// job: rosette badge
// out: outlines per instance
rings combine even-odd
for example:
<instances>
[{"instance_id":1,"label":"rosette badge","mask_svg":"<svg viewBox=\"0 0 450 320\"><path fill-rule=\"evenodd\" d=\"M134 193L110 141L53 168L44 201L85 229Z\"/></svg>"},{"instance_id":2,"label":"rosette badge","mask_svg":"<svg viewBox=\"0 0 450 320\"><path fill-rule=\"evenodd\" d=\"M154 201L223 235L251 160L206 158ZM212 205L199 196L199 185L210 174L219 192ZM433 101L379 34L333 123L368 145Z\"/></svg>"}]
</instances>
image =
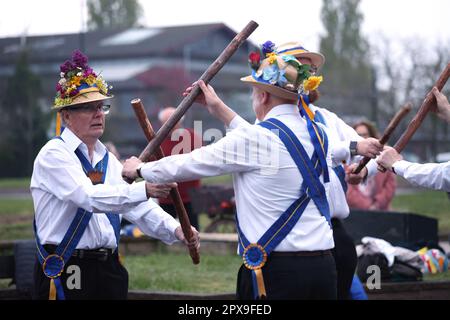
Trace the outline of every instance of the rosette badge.
<instances>
[{"instance_id":1,"label":"rosette badge","mask_svg":"<svg viewBox=\"0 0 450 320\"><path fill-rule=\"evenodd\" d=\"M111 88L101 76L96 74L88 64L88 57L78 50L75 50L72 55L72 59L64 62L60 67L60 79L56 85L56 95L53 108L57 110L70 106L74 106L84 104L90 102L104 100L112 98L112 97L108 92Z\"/></svg>"}]
</instances>

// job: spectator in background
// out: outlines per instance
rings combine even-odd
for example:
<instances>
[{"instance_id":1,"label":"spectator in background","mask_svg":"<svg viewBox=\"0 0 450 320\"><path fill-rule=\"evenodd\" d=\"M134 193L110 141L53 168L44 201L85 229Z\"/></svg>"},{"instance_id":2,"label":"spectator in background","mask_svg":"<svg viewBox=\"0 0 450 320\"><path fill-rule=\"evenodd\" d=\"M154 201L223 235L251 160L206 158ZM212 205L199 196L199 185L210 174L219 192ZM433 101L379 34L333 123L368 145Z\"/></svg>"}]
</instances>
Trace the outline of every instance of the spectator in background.
<instances>
[{"instance_id":1,"label":"spectator in background","mask_svg":"<svg viewBox=\"0 0 450 320\"><path fill-rule=\"evenodd\" d=\"M182 125L183 117L175 126L169 137L165 139L161 145L165 156L189 153L193 150L202 146L202 138L195 134L194 130L189 128L183 128ZM199 230L198 213L194 212L191 204L190 191L200 187L200 179L178 183L178 188L190 221L192 226ZM169 197L165 198L158 198L161 208L176 218L176 210L171 198ZM172 115L175 112L176 108L172 107L166 107L159 112L158 117L160 124L163 125Z\"/></svg>"},{"instance_id":2,"label":"spectator in background","mask_svg":"<svg viewBox=\"0 0 450 320\"><path fill-rule=\"evenodd\" d=\"M347 199L350 208L355 209L374 210L389 211L391 208L391 202L395 194L396 184L396 180L395 175L391 172L379 172L374 176L369 177L366 182L356 185L348 184ZM372 137L378 139L379 137L377 130L371 123L364 121L354 124L354 128L359 135L364 138Z\"/></svg>"}]
</instances>

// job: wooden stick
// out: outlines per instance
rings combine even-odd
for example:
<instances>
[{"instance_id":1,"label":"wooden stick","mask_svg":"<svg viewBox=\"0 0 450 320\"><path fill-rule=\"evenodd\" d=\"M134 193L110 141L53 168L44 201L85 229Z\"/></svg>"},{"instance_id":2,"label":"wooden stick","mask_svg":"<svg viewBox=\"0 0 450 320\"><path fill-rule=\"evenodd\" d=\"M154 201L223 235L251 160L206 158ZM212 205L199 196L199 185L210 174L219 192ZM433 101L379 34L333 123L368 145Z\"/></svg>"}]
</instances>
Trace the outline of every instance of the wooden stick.
<instances>
[{"instance_id":1,"label":"wooden stick","mask_svg":"<svg viewBox=\"0 0 450 320\"><path fill-rule=\"evenodd\" d=\"M188 216L185 208L180 194L178 188L171 188L170 195L173 201L181 226L184 235L187 240L191 241L193 234ZM155 136L154 131L145 111L145 109L140 99L134 99L130 102L133 108L140 125L146 137L149 142L153 140ZM200 258L199 251L193 248L189 248L189 252L192 260L194 264L199 264ZM164 154L162 148L158 147L154 154L157 160L164 158Z\"/></svg>"},{"instance_id":2,"label":"wooden stick","mask_svg":"<svg viewBox=\"0 0 450 320\"><path fill-rule=\"evenodd\" d=\"M412 103L407 103L395 114L388 125L379 141L382 145L386 144L390 137L393 132L403 118L408 114L412 107ZM358 166L353 172L354 174L358 174L367 164L371 159L372 158L365 156L360 162Z\"/></svg>"},{"instance_id":3,"label":"wooden stick","mask_svg":"<svg viewBox=\"0 0 450 320\"><path fill-rule=\"evenodd\" d=\"M201 90L198 85L195 85L192 90L182 101L178 106L176 110L168 120L158 131L155 136L141 153L139 157L142 161L147 161L160 145L164 139L168 136L170 132L176 124L187 111L201 92ZM220 55L208 68L198 80L202 80L207 84L214 77L240 46L259 25L255 22L251 20L242 31L238 33Z\"/></svg>"},{"instance_id":4,"label":"wooden stick","mask_svg":"<svg viewBox=\"0 0 450 320\"><path fill-rule=\"evenodd\" d=\"M399 153L401 153L413 135L420 126L424 120L429 111L433 109L436 103L435 96L430 89L417 113L411 121L408 126L406 130L396 143L393 148ZM441 74L439 78L435 84L439 91L441 91L448 79L450 75L450 63L448 63L445 69Z\"/></svg>"}]
</instances>

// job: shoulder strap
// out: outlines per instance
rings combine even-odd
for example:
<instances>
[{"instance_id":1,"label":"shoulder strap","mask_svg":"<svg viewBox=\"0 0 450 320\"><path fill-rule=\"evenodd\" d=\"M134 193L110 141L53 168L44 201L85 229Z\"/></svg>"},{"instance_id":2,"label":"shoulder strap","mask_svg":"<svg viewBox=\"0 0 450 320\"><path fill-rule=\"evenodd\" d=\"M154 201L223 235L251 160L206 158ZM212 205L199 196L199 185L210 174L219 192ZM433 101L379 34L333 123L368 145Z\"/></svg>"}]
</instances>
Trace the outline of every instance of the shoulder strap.
<instances>
[{"instance_id":1,"label":"shoulder strap","mask_svg":"<svg viewBox=\"0 0 450 320\"><path fill-rule=\"evenodd\" d=\"M308 195L311 197L321 213L326 217L329 222L330 219L329 206L327 201L325 189L320 180L318 172L323 171L323 167L316 171L315 167L301 143L292 131L278 119L272 118L258 124L270 130L274 133L278 133L278 137L281 139L297 166L304 180L305 185L308 189Z\"/></svg>"}]
</instances>

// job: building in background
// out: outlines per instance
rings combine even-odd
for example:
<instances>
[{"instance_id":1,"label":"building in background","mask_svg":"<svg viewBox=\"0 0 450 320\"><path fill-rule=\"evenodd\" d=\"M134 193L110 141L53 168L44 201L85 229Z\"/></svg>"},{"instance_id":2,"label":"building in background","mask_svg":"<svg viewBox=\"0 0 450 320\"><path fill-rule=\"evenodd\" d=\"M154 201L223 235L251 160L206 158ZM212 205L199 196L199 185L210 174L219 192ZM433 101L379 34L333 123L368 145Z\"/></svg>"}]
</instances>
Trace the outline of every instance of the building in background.
<instances>
[{"instance_id":1,"label":"building in background","mask_svg":"<svg viewBox=\"0 0 450 320\"><path fill-rule=\"evenodd\" d=\"M133 98L141 98L155 130L160 129L157 117L158 111L168 105L178 106L182 99L181 94L186 87L199 78L208 67L219 55L237 33L222 23L211 24L180 26L157 28L136 28L121 30L39 36L0 38L0 93L5 89L6 79L13 74L15 64L20 52L26 47L29 52L31 70L42 79L43 96L37 97L44 110L49 110L56 92L54 86L61 61L70 56L72 51L78 48L89 56L91 66L102 73L103 77L113 86L112 92L114 96L104 139L114 141L121 154L125 157L139 153L147 143L133 112L130 102ZM250 90L237 79L250 72L247 60L248 54L255 46L247 40L237 51L212 81L215 88L228 104L251 122L254 118L249 98ZM223 126L199 106L194 105L185 116L185 125L194 127L194 120L202 120L202 129L216 128L223 131Z\"/></svg>"}]
</instances>

